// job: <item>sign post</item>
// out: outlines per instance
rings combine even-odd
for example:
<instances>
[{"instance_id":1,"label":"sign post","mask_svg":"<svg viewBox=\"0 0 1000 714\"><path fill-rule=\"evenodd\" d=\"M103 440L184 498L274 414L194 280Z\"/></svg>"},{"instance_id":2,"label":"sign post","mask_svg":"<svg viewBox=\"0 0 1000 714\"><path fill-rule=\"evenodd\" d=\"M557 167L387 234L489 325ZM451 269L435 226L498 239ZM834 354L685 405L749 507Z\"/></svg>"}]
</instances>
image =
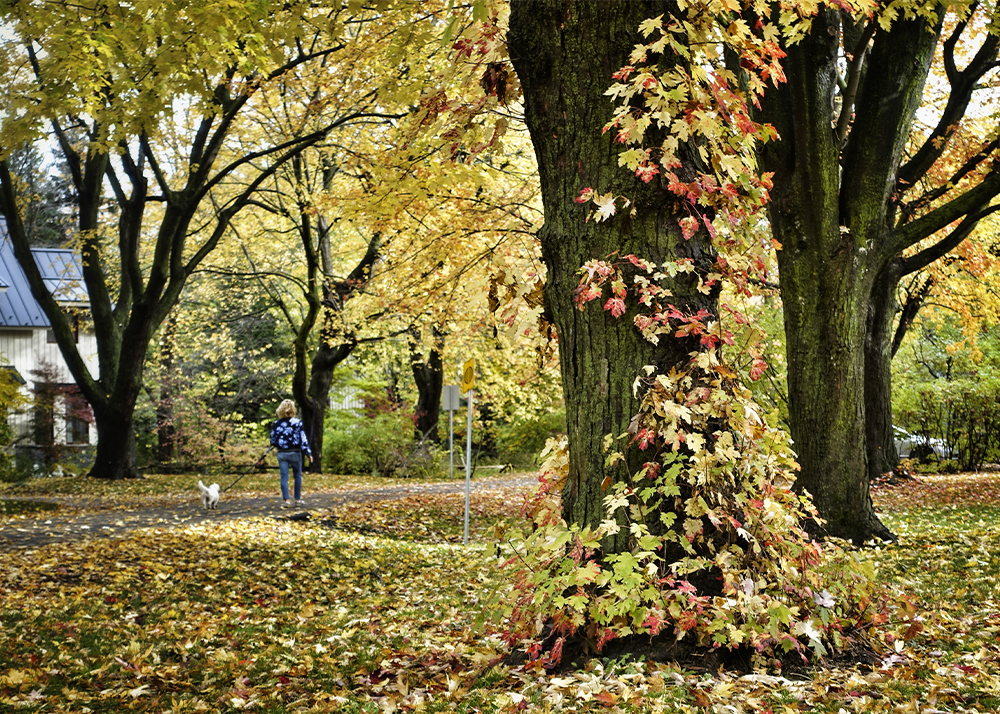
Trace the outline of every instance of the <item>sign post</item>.
<instances>
[{"instance_id":1,"label":"sign post","mask_svg":"<svg viewBox=\"0 0 1000 714\"><path fill-rule=\"evenodd\" d=\"M471 478L472 458L472 422L475 374L475 359L470 359L463 365L461 390L467 393L467 446L465 455L466 467L466 481L463 544L468 545Z\"/></svg>"},{"instance_id":2,"label":"sign post","mask_svg":"<svg viewBox=\"0 0 1000 714\"><path fill-rule=\"evenodd\" d=\"M454 478L454 463L453 438L454 434L453 425L454 412L460 408L460 389L458 385L444 385L442 395L443 408L449 412L449 443L450 465L450 477Z\"/></svg>"}]
</instances>

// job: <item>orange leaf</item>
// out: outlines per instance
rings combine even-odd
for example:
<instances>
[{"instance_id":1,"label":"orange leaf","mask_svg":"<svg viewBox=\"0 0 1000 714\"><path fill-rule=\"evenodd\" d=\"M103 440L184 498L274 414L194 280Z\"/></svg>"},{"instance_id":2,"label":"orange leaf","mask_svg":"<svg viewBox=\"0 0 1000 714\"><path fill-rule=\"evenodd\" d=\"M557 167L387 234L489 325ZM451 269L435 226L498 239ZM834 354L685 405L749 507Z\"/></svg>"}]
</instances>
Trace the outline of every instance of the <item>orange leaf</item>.
<instances>
[{"instance_id":1,"label":"orange leaf","mask_svg":"<svg viewBox=\"0 0 1000 714\"><path fill-rule=\"evenodd\" d=\"M609 707L614 706L618 699L611 693L606 691L602 691L595 695L594 696L594 700L603 705Z\"/></svg>"}]
</instances>

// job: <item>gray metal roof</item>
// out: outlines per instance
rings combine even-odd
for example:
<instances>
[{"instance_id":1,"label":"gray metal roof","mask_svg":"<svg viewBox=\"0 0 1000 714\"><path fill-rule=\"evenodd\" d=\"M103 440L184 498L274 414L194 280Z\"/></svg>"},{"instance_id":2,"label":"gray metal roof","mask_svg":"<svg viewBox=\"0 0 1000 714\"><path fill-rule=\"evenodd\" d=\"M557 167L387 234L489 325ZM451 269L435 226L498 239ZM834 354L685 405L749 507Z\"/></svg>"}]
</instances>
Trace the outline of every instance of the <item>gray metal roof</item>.
<instances>
[{"instance_id":1,"label":"gray metal roof","mask_svg":"<svg viewBox=\"0 0 1000 714\"><path fill-rule=\"evenodd\" d=\"M31 294L26 275L16 260L4 220L0 217L0 283L7 288L0 293L0 328L34 328L49 327L50 323L40 306ZM62 304L83 307L88 306L88 298L82 279L80 260L70 249L32 249L36 263L48 288L55 298Z\"/></svg>"},{"instance_id":2,"label":"gray metal roof","mask_svg":"<svg viewBox=\"0 0 1000 714\"><path fill-rule=\"evenodd\" d=\"M71 250L61 249L37 248L31 251L48 290L59 303L79 306L84 305L88 302L88 296L83 281L80 260Z\"/></svg>"}]
</instances>

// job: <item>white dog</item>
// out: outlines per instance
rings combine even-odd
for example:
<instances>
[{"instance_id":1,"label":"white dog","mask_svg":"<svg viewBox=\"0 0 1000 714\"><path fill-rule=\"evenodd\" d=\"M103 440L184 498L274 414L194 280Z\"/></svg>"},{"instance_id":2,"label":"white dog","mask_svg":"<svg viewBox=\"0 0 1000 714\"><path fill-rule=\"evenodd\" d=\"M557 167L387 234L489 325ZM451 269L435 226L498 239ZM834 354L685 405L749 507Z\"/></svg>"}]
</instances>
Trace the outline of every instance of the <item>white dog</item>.
<instances>
[{"instance_id":1,"label":"white dog","mask_svg":"<svg viewBox=\"0 0 1000 714\"><path fill-rule=\"evenodd\" d=\"M198 486L202 494L202 501L205 509L216 509L220 496L219 485L216 483L211 484L211 486L207 487L199 479Z\"/></svg>"}]
</instances>

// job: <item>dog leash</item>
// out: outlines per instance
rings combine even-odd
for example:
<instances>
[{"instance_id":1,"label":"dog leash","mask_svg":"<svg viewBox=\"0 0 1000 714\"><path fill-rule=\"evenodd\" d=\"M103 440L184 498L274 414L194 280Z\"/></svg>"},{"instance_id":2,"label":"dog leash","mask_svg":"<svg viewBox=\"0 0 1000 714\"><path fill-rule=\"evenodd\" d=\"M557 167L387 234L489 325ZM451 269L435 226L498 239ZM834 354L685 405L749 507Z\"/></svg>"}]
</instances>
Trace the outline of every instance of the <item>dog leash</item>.
<instances>
[{"instance_id":1,"label":"dog leash","mask_svg":"<svg viewBox=\"0 0 1000 714\"><path fill-rule=\"evenodd\" d=\"M221 491L222 493L226 492L238 483L243 478L253 470L260 466L260 465L274 447L272 444L263 455L259 458L257 462L248 468L248 470L241 475L231 484Z\"/></svg>"}]
</instances>

